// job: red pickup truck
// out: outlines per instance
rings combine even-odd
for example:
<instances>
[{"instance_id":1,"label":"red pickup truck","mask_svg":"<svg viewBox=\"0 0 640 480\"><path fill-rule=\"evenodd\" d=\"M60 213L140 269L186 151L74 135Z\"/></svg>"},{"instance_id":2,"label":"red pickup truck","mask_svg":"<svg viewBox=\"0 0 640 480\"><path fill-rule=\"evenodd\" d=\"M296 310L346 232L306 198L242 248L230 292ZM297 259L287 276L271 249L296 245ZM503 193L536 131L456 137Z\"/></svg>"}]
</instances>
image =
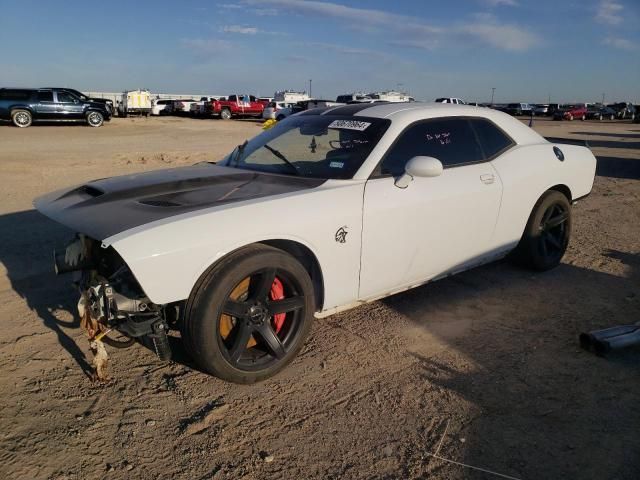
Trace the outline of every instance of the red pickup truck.
<instances>
[{"instance_id":1,"label":"red pickup truck","mask_svg":"<svg viewBox=\"0 0 640 480\"><path fill-rule=\"evenodd\" d=\"M211 114L218 115L221 119L226 120L236 117L256 117L261 118L264 109L266 105L266 101L259 101L254 95L229 95L226 100L213 100L211 103Z\"/></svg>"}]
</instances>

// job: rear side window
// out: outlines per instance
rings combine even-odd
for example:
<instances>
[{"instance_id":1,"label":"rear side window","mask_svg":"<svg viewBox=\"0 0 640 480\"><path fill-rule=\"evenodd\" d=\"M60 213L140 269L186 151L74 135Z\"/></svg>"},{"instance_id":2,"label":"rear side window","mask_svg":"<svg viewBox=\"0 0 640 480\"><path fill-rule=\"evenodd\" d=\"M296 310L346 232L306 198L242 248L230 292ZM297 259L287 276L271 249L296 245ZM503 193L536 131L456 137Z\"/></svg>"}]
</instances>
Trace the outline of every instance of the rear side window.
<instances>
[{"instance_id":1,"label":"rear side window","mask_svg":"<svg viewBox=\"0 0 640 480\"><path fill-rule=\"evenodd\" d=\"M515 142L501 129L492 122L488 120L479 118L469 119L475 131L486 159L491 160L515 144Z\"/></svg>"},{"instance_id":2,"label":"rear side window","mask_svg":"<svg viewBox=\"0 0 640 480\"><path fill-rule=\"evenodd\" d=\"M31 98L32 92L31 90L6 89L0 91L0 98L4 99L19 100L28 100Z\"/></svg>"},{"instance_id":3,"label":"rear side window","mask_svg":"<svg viewBox=\"0 0 640 480\"><path fill-rule=\"evenodd\" d=\"M484 161L484 157L468 118L442 118L423 121L409 126L400 136L396 142L389 150L382 162L379 174L397 176L403 174L406 163L415 156L430 156L440 160L445 168Z\"/></svg>"},{"instance_id":4,"label":"rear side window","mask_svg":"<svg viewBox=\"0 0 640 480\"><path fill-rule=\"evenodd\" d=\"M37 98L38 102L53 102L53 92L51 91L39 91L38 94Z\"/></svg>"}]
</instances>

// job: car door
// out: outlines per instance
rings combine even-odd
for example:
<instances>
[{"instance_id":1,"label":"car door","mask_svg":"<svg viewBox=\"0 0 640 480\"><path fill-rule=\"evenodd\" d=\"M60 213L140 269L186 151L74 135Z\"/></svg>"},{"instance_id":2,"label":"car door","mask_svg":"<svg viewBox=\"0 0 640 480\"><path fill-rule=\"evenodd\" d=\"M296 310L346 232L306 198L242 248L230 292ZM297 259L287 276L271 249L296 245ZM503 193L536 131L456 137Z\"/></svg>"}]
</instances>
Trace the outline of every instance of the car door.
<instances>
[{"instance_id":1,"label":"car door","mask_svg":"<svg viewBox=\"0 0 640 480\"><path fill-rule=\"evenodd\" d=\"M61 119L81 119L83 116L83 106L79 99L67 91L56 91L56 99L57 97L56 107L57 117Z\"/></svg>"},{"instance_id":2,"label":"car door","mask_svg":"<svg viewBox=\"0 0 640 480\"><path fill-rule=\"evenodd\" d=\"M483 262L492 255L492 238L499 212L502 187L499 176L483 153L469 119L460 116L420 121L407 127L391 147L366 185L363 206L363 225L359 299L374 298L415 285L447 273L458 271ZM431 156L441 161L445 170L440 176L428 178L414 178L407 188L401 189L394 184L396 178L401 175L407 162L415 156Z\"/></svg>"},{"instance_id":3,"label":"car door","mask_svg":"<svg viewBox=\"0 0 640 480\"><path fill-rule=\"evenodd\" d=\"M51 119L56 117L57 105L54 101L53 91L49 90L42 90L37 92L37 102L35 106L36 114L39 119Z\"/></svg>"}]
</instances>

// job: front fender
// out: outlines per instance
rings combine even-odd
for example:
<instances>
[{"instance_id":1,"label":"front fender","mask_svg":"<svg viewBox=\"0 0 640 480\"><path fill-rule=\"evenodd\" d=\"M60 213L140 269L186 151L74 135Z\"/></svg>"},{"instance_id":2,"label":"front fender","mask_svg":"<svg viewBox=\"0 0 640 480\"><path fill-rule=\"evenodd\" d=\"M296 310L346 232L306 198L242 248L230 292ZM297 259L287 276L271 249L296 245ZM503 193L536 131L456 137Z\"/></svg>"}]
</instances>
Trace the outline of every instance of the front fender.
<instances>
[{"instance_id":1,"label":"front fender","mask_svg":"<svg viewBox=\"0 0 640 480\"><path fill-rule=\"evenodd\" d=\"M111 245L125 261L148 297L156 304L164 304L187 299L199 277L212 265L230 253L249 244L274 240L289 240L302 244L314 254L319 263L325 287L323 308L327 309L352 302L357 298L359 279L362 217L363 181L330 181L314 190L260 200L237 203L162 220L118 234L104 241L105 246ZM336 232L342 228L347 232L344 237L336 237Z\"/></svg>"}]
</instances>

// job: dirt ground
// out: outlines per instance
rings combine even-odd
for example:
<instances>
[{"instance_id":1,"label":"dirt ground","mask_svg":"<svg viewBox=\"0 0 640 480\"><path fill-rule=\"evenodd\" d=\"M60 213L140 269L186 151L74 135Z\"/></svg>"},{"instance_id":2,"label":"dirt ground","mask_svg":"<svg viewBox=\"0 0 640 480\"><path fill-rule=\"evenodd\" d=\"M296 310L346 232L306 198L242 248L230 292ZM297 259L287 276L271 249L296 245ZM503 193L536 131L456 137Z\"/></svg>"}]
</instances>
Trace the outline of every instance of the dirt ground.
<instances>
[{"instance_id":1,"label":"dirt ground","mask_svg":"<svg viewBox=\"0 0 640 480\"><path fill-rule=\"evenodd\" d=\"M394 478L465 479L504 478L541 479L640 479L640 347L602 359L580 350L576 338L581 331L640 321L640 124L535 121L535 128L546 136L587 140L600 160L593 194L575 206L572 243L561 267L538 275L500 262L315 322L311 337L297 360L276 378L254 386L231 385L196 371L176 338L176 361L165 365L140 345L113 353L111 371L116 381L104 387L91 383L86 375L91 356L75 315L76 294L66 278L53 275L51 249L69 236L66 230L32 210L31 200L42 193L95 178L219 159L235 145L261 131L257 122L166 118L116 119L98 130L82 126L36 126L23 130L0 124L0 377L0 479L390 479Z\"/></svg>"}]
</instances>

